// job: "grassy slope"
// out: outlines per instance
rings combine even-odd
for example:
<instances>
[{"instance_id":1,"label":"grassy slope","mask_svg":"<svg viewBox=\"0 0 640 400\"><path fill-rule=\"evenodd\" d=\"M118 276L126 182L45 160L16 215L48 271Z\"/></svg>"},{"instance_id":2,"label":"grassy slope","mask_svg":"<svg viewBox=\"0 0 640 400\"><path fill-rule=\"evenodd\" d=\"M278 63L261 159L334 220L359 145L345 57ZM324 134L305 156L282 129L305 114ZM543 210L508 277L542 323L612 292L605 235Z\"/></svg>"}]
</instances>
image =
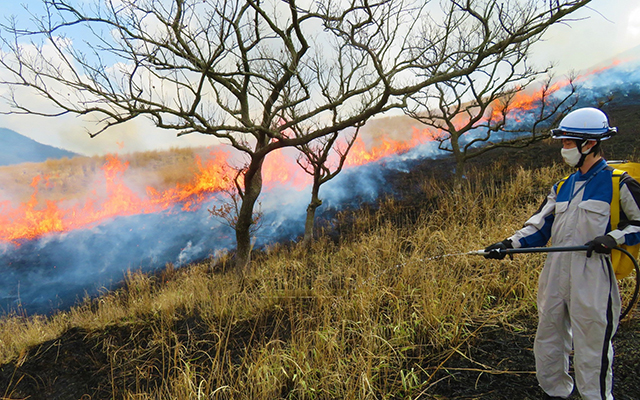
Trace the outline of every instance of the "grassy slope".
<instances>
[{"instance_id":1,"label":"grassy slope","mask_svg":"<svg viewBox=\"0 0 640 400\"><path fill-rule=\"evenodd\" d=\"M5 398L72 399L86 394L94 398L178 399L197 398L261 399L282 398L432 398L535 399L539 394L533 373L532 336L535 325L535 290L542 255L530 255L500 262L471 257L429 257L480 248L513 232L536 208L550 185L567 170L556 166L533 170L512 168L516 161L535 165L557 157L557 149L544 142L533 149L495 153L493 168L474 161L481 172L472 172L467 183L457 188L429 176L442 174L432 163L420 166L411 174L401 174L392 180L403 195L371 207L336 215L334 240L324 237L308 250L295 245L281 245L257 254L252 273L243 280L226 269L226 262L200 264L178 270L170 267L154 276L131 274L124 288L50 319L6 317L0 323L0 384ZM616 399L640 398L638 372L640 327L635 320L624 324L617 336ZM611 140L612 157L634 155L635 137L620 135L621 145ZM630 108L611 115L618 127L637 111Z\"/></svg>"},{"instance_id":2,"label":"grassy slope","mask_svg":"<svg viewBox=\"0 0 640 400\"><path fill-rule=\"evenodd\" d=\"M37 176L43 179L45 183L38 186L38 198L42 201L46 200L57 201L63 198L67 200L82 199L88 196L96 182L105 177L102 169L107 161L105 157L94 156L57 159L51 159L41 163L25 163L9 166L0 166L0 200L11 199L17 202L27 202L33 193L32 180ZM119 156L123 163L128 163L127 175L136 176L136 181L131 183L133 187L137 182L143 191L147 185L157 190L161 190L173 187L179 182L186 183L193 175L196 165L195 159L200 156L202 160L206 160L209 152L206 148L196 149L175 149L168 151L150 151Z\"/></svg>"}]
</instances>

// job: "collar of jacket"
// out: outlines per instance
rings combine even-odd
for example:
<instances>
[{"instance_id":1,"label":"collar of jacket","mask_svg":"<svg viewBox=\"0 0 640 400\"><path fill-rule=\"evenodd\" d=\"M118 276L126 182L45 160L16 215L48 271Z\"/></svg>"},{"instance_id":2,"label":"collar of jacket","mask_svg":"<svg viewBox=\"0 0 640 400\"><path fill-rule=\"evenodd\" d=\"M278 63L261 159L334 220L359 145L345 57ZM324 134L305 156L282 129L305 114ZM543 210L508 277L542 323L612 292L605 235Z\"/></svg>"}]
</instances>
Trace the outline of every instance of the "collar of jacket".
<instances>
[{"instance_id":1,"label":"collar of jacket","mask_svg":"<svg viewBox=\"0 0 640 400\"><path fill-rule=\"evenodd\" d=\"M607 165L606 159L602 158L597 162L584 174L578 169L576 172L576 180L579 181L587 180L587 179L603 170Z\"/></svg>"}]
</instances>

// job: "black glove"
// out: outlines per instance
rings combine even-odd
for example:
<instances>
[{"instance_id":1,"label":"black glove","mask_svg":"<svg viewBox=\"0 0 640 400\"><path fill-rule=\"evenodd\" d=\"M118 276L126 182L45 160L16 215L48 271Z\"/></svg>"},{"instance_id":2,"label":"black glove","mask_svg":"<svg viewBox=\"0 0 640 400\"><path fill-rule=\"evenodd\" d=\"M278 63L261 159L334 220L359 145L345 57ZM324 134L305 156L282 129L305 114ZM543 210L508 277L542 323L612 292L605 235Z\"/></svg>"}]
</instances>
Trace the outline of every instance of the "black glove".
<instances>
[{"instance_id":1,"label":"black glove","mask_svg":"<svg viewBox=\"0 0 640 400\"><path fill-rule=\"evenodd\" d=\"M597 237L593 240L585 244L588 246L586 257L590 257L594 251L601 254L610 254L612 249L617 246L616 240L612 237L608 235L603 235Z\"/></svg>"},{"instance_id":2,"label":"black glove","mask_svg":"<svg viewBox=\"0 0 640 400\"><path fill-rule=\"evenodd\" d=\"M501 260L506 257L506 253L500 252L500 250L504 250L513 248L512 242L509 238L502 241L491 245L485 248L485 253L484 257L487 259L496 259Z\"/></svg>"}]
</instances>

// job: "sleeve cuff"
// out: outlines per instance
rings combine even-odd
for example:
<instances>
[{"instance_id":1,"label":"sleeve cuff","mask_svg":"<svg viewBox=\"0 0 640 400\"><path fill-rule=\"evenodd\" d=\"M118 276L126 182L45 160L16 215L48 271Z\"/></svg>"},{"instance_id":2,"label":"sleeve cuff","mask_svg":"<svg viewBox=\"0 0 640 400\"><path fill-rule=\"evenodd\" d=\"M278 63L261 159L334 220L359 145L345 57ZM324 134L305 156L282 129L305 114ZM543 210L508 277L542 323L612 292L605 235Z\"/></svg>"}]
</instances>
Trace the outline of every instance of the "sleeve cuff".
<instances>
[{"instance_id":1,"label":"sleeve cuff","mask_svg":"<svg viewBox=\"0 0 640 400\"><path fill-rule=\"evenodd\" d=\"M615 240L618 245L624 244L625 242L625 234L621 231L616 229L606 234L611 237Z\"/></svg>"},{"instance_id":2,"label":"sleeve cuff","mask_svg":"<svg viewBox=\"0 0 640 400\"><path fill-rule=\"evenodd\" d=\"M514 249L516 248L520 248L521 246L519 239L515 238L515 236L511 236L513 237L509 237L508 240L511 240L511 243Z\"/></svg>"}]
</instances>

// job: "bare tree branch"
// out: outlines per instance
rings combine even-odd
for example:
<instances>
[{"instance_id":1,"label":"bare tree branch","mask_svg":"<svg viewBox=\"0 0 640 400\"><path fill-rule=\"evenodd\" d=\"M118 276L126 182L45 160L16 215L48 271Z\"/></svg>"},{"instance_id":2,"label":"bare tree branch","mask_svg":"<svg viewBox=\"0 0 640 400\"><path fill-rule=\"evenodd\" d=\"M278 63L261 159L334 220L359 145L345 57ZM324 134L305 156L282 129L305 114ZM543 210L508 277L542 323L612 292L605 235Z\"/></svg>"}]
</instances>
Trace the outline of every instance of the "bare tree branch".
<instances>
[{"instance_id":1,"label":"bare tree branch","mask_svg":"<svg viewBox=\"0 0 640 400\"><path fill-rule=\"evenodd\" d=\"M249 262L251 215L262 188L262 167L266 155L279 148L299 146L359 125L378 113L409 105L411 97L437 84L460 82L475 71L487 69L499 57L537 40L550 25L561 21L590 0L566 0L550 4L542 0L445 0L438 11L433 3L420 0L349 0L345 1L261 0L106 0L87 3L73 0L43 0L44 8L42 15L33 14L31 26L19 26L14 20L0 26L2 50L0 65L9 74L1 83L15 89L4 98L12 107L10 112L52 116L71 115L93 115L100 122L89 133L94 136L140 116L150 118L157 127L175 131L180 135L197 133L214 136L245 154L249 160L242 174L241 200L236 235L238 246L238 265L245 266ZM46 99L48 106L40 108L23 95L26 91Z\"/></svg>"},{"instance_id":2,"label":"bare tree branch","mask_svg":"<svg viewBox=\"0 0 640 400\"><path fill-rule=\"evenodd\" d=\"M320 193L321 186L334 178L342 171L348 155L357 138L362 125L358 125L355 130L349 133L341 132L336 132L306 144L298 147L301 153L297 160L298 165L308 174L312 176L313 180L311 188L311 199L306 211L307 211L304 236L304 242L308 244L312 241L314 233L315 221L315 212L322 204ZM345 139L340 141L341 136Z\"/></svg>"}]
</instances>

